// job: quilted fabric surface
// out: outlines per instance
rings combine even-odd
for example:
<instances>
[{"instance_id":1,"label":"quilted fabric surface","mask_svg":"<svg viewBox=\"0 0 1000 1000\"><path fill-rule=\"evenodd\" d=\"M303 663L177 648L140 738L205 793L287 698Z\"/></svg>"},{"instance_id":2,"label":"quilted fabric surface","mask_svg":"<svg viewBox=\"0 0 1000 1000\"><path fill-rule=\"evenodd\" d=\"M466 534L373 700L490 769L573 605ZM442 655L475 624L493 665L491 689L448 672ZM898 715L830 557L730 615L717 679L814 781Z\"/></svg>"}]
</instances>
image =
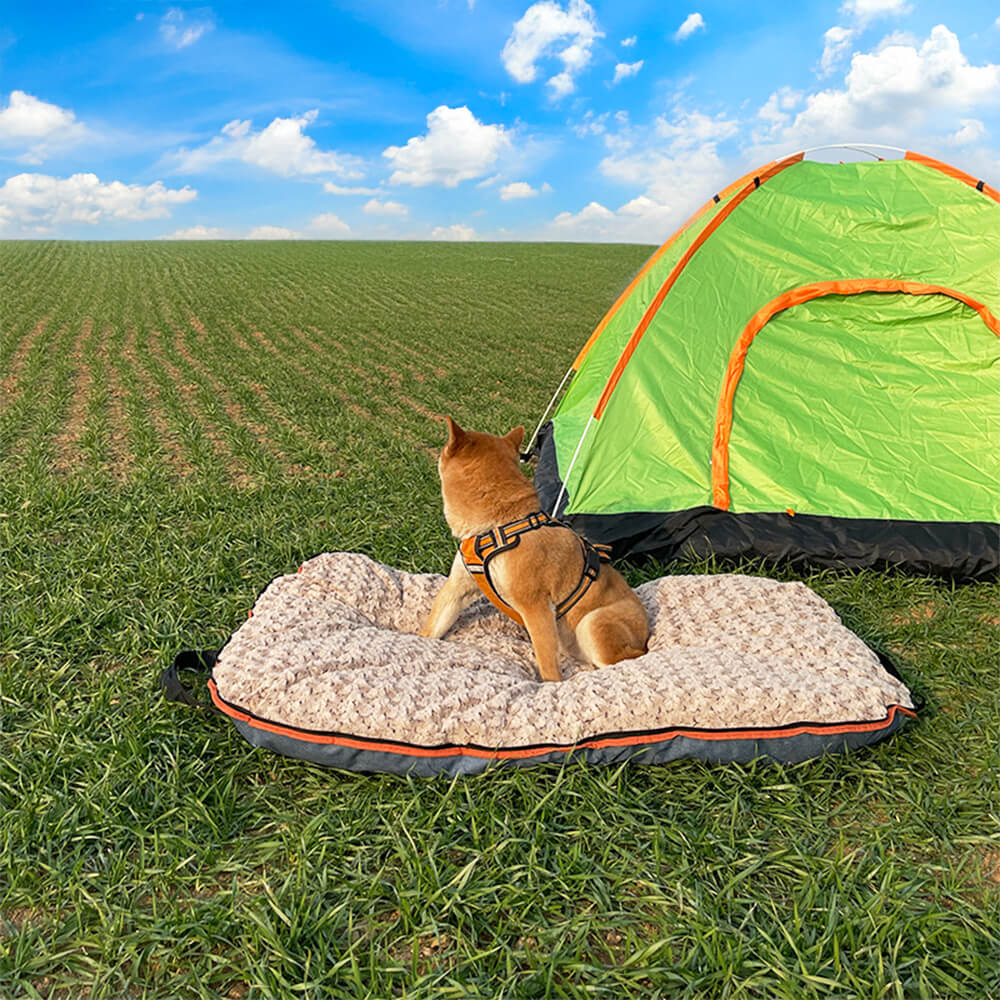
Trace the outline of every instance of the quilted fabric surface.
<instances>
[{"instance_id":1,"label":"quilted fabric surface","mask_svg":"<svg viewBox=\"0 0 1000 1000\"><path fill-rule=\"evenodd\" d=\"M598 734L664 730L674 727L699 730L770 729L804 721L821 724L885 719L893 706L912 707L907 686L885 671L873 652L841 622L831 607L805 585L739 575L666 576L636 589L649 614L652 632L647 655L598 670L571 660L563 661L563 683L539 682L527 633L481 598L468 608L442 641L416 635L444 578L432 574L413 575L380 564L360 554L339 552L322 554L306 562L298 573L276 578L261 594L250 617L224 647L212 674L218 695L225 703L280 726L433 747L447 744L501 747L547 744L566 745Z\"/></svg>"}]
</instances>

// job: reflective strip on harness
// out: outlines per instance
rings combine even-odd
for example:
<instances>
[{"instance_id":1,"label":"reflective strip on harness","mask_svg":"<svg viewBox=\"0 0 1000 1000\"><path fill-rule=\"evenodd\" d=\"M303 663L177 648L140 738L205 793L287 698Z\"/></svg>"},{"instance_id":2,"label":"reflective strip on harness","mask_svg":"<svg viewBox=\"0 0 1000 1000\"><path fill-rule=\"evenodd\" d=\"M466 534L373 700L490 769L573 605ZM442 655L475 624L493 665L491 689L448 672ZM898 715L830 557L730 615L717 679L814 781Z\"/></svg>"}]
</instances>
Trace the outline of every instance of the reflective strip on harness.
<instances>
[{"instance_id":1,"label":"reflective strip on harness","mask_svg":"<svg viewBox=\"0 0 1000 1000\"><path fill-rule=\"evenodd\" d=\"M523 619L499 594L490 575L489 562L497 554L515 548L519 543L521 534L547 526L573 529L540 511L518 520L501 525L487 532L463 539L459 548L465 565L482 592L492 604L519 624L524 625ZM592 543L577 535L585 563L579 581L573 591L555 608L556 618L561 618L579 602L599 575L601 562L610 562L610 547Z\"/></svg>"}]
</instances>

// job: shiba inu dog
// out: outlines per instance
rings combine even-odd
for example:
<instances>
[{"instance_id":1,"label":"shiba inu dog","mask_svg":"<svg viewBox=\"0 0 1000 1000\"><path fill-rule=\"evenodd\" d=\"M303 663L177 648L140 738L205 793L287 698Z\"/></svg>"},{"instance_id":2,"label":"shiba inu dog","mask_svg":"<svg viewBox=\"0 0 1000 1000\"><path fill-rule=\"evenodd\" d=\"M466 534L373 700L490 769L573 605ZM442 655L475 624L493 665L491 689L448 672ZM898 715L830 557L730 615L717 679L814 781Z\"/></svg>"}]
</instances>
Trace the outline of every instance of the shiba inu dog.
<instances>
[{"instance_id":1,"label":"shiba inu dog","mask_svg":"<svg viewBox=\"0 0 1000 1000\"><path fill-rule=\"evenodd\" d=\"M525 429L519 426L503 437L463 429L447 416L448 437L439 459L445 518L453 534L463 541L444 586L438 594L421 634L435 639L444 636L464 608L482 593L528 630L542 681L561 681L559 666L560 652L600 667L645 654L649 635L648 617L639 599L603 553L566 526L542 514L536 490L519 468L519 451Z\"/></svg>"}]
</instances>

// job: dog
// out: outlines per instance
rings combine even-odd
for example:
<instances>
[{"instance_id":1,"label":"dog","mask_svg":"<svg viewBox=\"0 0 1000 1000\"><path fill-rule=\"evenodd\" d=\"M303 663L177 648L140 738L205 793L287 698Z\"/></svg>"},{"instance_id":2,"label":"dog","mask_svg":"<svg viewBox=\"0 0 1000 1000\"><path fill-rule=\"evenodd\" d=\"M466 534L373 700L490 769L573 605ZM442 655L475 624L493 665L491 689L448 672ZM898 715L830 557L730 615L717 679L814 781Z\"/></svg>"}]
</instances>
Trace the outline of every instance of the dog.
<instances>
[{"instance_id":1,"label":"dog","mask_svg":"<svg viewBox=\"0 0 1000 1000\"><path fill-rule=\"evenodd\" d=\"M464 430L450 417L445 417L449 433L438 462L445 518L454 536L463 542L420 634L435 639L445 635L464 608L483 592L502 610L527 627L542 681L561 681L560 652L600 668L646 653L650 627L644 607L620 573L603 560L608 558L566 526L542 514L536 489L520 469L519 454L525 428L517 427L504 436Z\"/></svg>"}]
</instances>

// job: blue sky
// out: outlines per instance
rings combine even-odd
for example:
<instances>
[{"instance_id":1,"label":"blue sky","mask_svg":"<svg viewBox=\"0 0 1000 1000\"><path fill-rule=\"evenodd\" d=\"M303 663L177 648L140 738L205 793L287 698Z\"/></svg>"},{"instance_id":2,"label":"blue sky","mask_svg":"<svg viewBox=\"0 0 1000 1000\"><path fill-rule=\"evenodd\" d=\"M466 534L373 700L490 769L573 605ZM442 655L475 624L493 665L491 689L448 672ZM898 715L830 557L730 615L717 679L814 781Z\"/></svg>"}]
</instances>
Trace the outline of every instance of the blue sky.
<instances>
[{"instance_id":1,"label":"blue sky","mask_svg":"<svg viewBox=\"0 0 1000 1000\"><path fill-rule=\"evenodd\" d=\"M191 238L546 239L660 242L712 192L759 163L801 149L846 139L901 146L945 159L995 184L1000 177L1000 9L977 0L947 8L914 0L739 4L473 0L186 4L7 4L0 16L0 237L99 239Z\"/></svg>"}]
</instances>

